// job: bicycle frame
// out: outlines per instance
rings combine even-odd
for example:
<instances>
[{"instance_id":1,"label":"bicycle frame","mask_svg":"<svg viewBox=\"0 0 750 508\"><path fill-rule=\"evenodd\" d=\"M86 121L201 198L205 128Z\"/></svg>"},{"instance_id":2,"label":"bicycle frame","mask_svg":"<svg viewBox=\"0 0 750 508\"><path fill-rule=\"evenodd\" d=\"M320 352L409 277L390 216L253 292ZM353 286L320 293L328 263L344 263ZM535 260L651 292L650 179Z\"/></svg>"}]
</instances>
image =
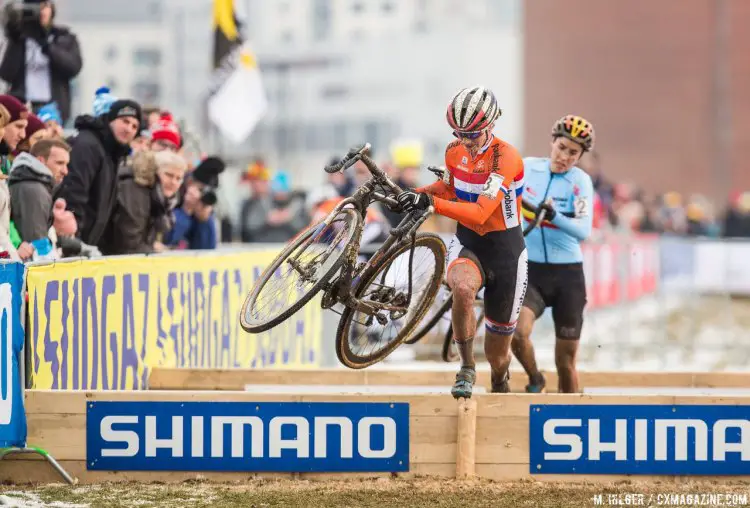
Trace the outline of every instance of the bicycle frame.
<instances>
[{"instance_id":1,"label":"bicycle frame","mask_svg":"<svg viewBox=\"0 0 750 508\"><path fill-rule=\"evenodd\" d=\"M370 179L360 186L353 195L340 202L323 221L321 227L329 227L341 211L348 206L354 207L362 219L353 239L347 247L346 259L340 275L328 284L325 290L322 305L324 309L339 303L372 316L381 311L399 312L409 308L412 290L412 276L411 272L414 248L413 244L410 253L408 292L403 306L370 301L366 302L356 297L352 281L360 277L372 266L392 249L415 239L416 232L433 211L432 207L422 213L416 212L407 213L397 227L391 230L387 239L368 261L357 267L357 262L367 209L374 202L381 202L391 209L400 209L395 197L403 191L379 168L366 153L369 149L369 143L354 153L350 152L345 160L340 163L340 171L358 161L362 161L372 175ZM333 249L337 243L333 242L329 249ZM380 192L381 187L386 193Z\"/></svg>"}]
</instances>

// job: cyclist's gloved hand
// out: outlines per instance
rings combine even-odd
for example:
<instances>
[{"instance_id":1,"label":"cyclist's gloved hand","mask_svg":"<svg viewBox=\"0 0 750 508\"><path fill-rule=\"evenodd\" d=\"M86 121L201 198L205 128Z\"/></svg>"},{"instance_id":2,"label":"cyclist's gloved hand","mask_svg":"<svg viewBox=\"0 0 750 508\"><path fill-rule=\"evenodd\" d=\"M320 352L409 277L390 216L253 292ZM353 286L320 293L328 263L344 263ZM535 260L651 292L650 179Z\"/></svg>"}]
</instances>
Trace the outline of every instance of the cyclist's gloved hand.
<instances>
[{"instance_id":1,"label":"cyclist's gloved hand","mask_svg":"<svg viewBox=\"0 0 750 508\"><path fill-rule=\"evenodd\" d=\"M432 205L432 200L431 196L425 193L420 193L412 191L405 191L397 196L397 200L401 206L406 211L421 210L425 210Z\"/></svg>"},{"instance_id":2,"label":"cyclist's gloved hand","mask_svg":"<svg viewBox=\"0 0 750 508\"><path fill-rule=\"evenodd\" d=\"M546 211L545 220L552 221L555 217L557 212L551 202L546 201L539 205L539 213L543 210Z\"/></svg>"}]
</instances>

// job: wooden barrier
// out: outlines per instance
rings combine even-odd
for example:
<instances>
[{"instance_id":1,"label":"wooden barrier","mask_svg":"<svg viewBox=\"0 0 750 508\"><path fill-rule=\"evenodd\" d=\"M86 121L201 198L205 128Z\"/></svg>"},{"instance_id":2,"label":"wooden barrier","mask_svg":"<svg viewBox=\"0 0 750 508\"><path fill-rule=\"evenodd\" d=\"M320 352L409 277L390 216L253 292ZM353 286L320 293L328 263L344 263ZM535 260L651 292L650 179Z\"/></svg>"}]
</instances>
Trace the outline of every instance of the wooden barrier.
<instances>
[{"instance_id":1,"label":"wooden barrier","mask_svg":"<svg viewBox=\"0 0 750 508\"><path fill-rule=\"evenodd\" d=\"M730 398L656 396L625 397L578 395L480 395L468 402L457 403L446 395L393 395L359 396L315 395L306 396L250 394L245 392L129 391L31 391L26 391L26 409L28 417L28 444L42 447L54 455L66 469L82 483L109 481L182 481L200 477L215 481L239 481L252 477L288 477L314 479L354 476L391 476L387 474L254 473L129 471L115 472L86 470L86 403L92 401L182 401L311 402L408 402L410 406L410 472L403 475L476 476L496 480L536 479L545 481L604 482L627 479L634 481L654 481L653 476L563 475L531 475L529 471L529 405L542 403L571 404L728 404L750 405L750 398L734 397ZM26 456L0 461L0 481L17 483L38 482L59 482L59 477L46 463ZM716 477L717 481L738 479L738 477ZM667 480L679 480L685 477L658 477Z\"/></svg>"},{"instance_id":2,"label":"wooden barrier","mask_svg":"<svg viewBox=\"0 0 750 508\"><path fill-rule=\"evenodd\" d=\"M455 370L414 371L374 369L354 370L345 369L301 370L217 369L169 368L153 368L149 380L149 388L159 390L244 390L246 385L389 385L412 386L451 386L455 379ZM716 372L688 373L652 372L648 373L628 372L579 372L581 388L592 387L669 387L692 388L750 388L750 373L720 373ZM528 379L524 372L511 373L511 391L524 392ZM478 370L477 383L490 391L490 376L488 370ZM545 372L548 392L557 392L557 374L552 372Z\"/></svg>"}]
</instances>

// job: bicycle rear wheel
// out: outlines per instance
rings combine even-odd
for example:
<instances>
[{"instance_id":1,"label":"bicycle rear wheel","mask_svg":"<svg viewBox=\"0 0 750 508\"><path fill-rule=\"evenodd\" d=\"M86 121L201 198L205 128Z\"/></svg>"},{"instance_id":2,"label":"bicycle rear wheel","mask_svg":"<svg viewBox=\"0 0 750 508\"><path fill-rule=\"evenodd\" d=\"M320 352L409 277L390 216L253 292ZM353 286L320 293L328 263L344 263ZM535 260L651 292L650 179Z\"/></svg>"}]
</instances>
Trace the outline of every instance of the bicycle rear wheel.
<instances>
[{"instance_id":1,"label":"bicycle rear wheel","mask_svg":"<svg viewBox=\"0 0 750 508\"><path fill-rule=\"evenodd\" d=\"M410 345L416 343L429 333L441 320L446 319L446 313L448 313L447 320L450 321L450 312L452 304L452 292L447 284L443 283L440 288L433 304L428 310L419 325L411 335L411 336L403 342Z\"/></svg>"},{"instance_id":2,"label":"bicycle rear wheel","mask_svg":"<svg viewBox=\"0 0 750 508\"><path fill-rule=\"evenodd\" d=\"M250 333L259 333L267 330L286 320L301 308L317 294L342 265L346 257L347 251L361 227L362 220L358 212L349 208L341 210L327 228L322 224L316 224L305 230L290 243L265 270L254 287L245 300L240 315L240 323L243 329Z\"/></svg>"},{"instance_id":3,"label":"bicycle rear wheel","mask_svg":"<svg viewBox=\"0 0 750 508\"><path fill-rule=\"evenodd\" d=\"M387 321L382 325L369 313L347 307L342 314L337 333L336 352L341 363L352 369L361 369L383 360L406 339L433 302L444 276L446 249L444 243L437 235L423 233L416 236L413 259L411 266L412 291L410 304L405 308L409 279L411 242L403 244L388 252L364 273L355 291L356 298L371 304L391 305L402 310L382 310L378 313Z\"/></svg>"}]
</instances>

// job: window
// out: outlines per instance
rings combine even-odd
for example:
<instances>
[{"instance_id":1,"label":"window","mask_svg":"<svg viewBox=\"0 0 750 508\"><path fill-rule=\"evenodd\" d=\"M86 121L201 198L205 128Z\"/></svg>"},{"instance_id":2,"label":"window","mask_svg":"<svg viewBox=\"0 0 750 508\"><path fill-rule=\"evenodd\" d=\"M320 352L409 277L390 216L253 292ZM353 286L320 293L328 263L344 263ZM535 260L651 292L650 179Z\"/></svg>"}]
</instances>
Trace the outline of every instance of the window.
<instances>
[{"instance_id":1,"label":"window","mask_svg":"<svg viewBox=\"0 0 750 508\"><path fill-rule=\"evenodd\" d=\"M324 39L329 31L331 20L329 0L315 0L313 11L313 20L312 24L313 28L313 35L316 40L320 40Z\"/></svg>"},{"instance_id":2,"label":"window","mask_svg":"<svg viewBox=\"0 0 750 508\"><path fill-rule=\"evenodd\" d=\"M290 4L289 6L289 1L283 1L279 3L278 8L280 14L286 14L289 12Z\"/></svg>"},{"instance_id":3,"label":"window","mask_svg":"<svg viewBox=\"0 0 750 508\"><path fill-rule=\"evenodd\" d=\"M360 1L354 1L351 6L351 9L354 14L362 14L364 11L364 3Z\"/></svg>"},{"instance_id":4,"label":"window","mask_svg":"<svg viewBox=\"0 0 750 508\"><path fill-rule=\"evenodd\" d=\"M118 55L118 51L116 46L112 45L108 46L104 53L104 57L107 62L110 63L114 62L117 59Z\"/></svg>"},{"instance_id":5,"label":"window","mask_svg":"<svg viewBox=\"0 0 750 508\"><path fill-rule=\"evenodd\" d=\"M154 103L158 104L160 101L160 84L152 82L139 81L134 84L132 90L132 94L135 99L142 103Z\"/></svg>"},{"instance_id":6,"label":"window","mask_svg":"<svg viewBox=\"0 0 750 508\"><path fill-rule=\"evenodd\" d=\"M290 43L292 42L294 38L294 34L292 30L286 30L281 33L281 40L285 43Z\"/></svg>"},{"instance_id":7,"label":"window","mask_svg":"<svg viewBox=\"0 0 750 508\"><path fill-rule=\"evenodd\" d=\"M106 86L110 88L111 93L116 94L118 82L117 82L116 78L109 76L106 81Z\"/></svg>"},{"instance_id":8,"label":"window","mask_svg":"<svg viewBox=\"0 0 750 508\"><path fill-rule=\"evenodd\" d=\"M385 14L389 14L393 12L395 7L393 2L389 0L385 0L381 5L382 10Z\"/></svg>"},{"instance_id":9,"label":"window","mask_svg":"<svg viewBox=\"0 0 750 508\"><path fill-rule=\"evenodd\" d=\"M133 63L137 66L141 66L158 67L161 63L161 51L156 48L138 48L133 51Z\"/></svg>"}]
</instances>

